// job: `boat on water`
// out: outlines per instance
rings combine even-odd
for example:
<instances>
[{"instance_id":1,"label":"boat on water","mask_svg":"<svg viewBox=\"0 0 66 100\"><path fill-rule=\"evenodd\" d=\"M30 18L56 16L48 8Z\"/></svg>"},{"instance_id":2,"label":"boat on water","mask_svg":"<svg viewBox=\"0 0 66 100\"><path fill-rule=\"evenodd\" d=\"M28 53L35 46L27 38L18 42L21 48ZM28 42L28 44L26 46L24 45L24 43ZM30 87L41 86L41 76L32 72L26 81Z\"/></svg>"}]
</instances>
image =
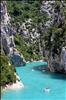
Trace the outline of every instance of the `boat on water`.
<instances>
[{"instance_id":1,"label":"boat on water","mask_svg":"<svg viewBox=\"0 0 66 100\"><path fill-rule=\"evenodd\" d=\"M46 92L50 92L50 88L47 87L46 89L45 87L43 91Z\"/></svg>"}]
</instances>

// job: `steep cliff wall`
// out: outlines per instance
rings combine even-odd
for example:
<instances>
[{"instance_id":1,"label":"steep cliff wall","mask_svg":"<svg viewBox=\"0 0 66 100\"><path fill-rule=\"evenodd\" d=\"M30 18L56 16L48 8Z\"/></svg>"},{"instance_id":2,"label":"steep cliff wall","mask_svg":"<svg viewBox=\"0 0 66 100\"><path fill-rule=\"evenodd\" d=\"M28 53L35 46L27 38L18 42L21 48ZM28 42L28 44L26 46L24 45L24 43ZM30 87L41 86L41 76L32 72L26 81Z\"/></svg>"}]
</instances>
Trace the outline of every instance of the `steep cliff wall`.
<instances>
[{"instance_id":1,"label":"steep cliff wall","mask_svg":"<svg viewBox=\"0 0 66 100\"><path fill-rule=\"evenodd\" d=\"M48 20L45 25L46 25L47 30L49 29L47 28L52 28L52 29L51 33L49 33L50 35L50 40L51 46L50 44L51 48L50 53L49 63L49 67L52 72L62 72L62 73L66 72L65 69L64 63L63 65L61 62L61 50L63 45L63 40L65 43L66 39L65 37L66 37L65 29L62 28L65 26L66 22L65 23L66 18L65 20L66 17L65 12L66 7L66 3L63 1L58 1L54 0L52 1L43 1L41 7L41 11L44 12L44 11L47 12L49 18L49 22ZM55 58L52 57L53 52L52 49L56 50L57 52L57 49L61 48L59 51L60 51L58 55L56 51L55 53L54 51ZM56 29L53 30L54 27ZM63 37L64 35L64 39Z\"/></svg>"},{"instance_id":2,"label":"steep cliff wall","mask_svg":"<svg viewBox=\"0 0 66 100\"><path fill-rule=\"evenodd\" d=\"M55 44L58 47L62 47L62 43L66 41L65 34L66 31L65 24L66 26L65 21L66 21L65 16L65 8L66 6L65 1L55 1L57 0L49 1L44 1L44 0L40 3L39 1L34 1L31 3L26 0L25 2L21 1L17 2L13 1L8 3L8 9L9 13L11 16L12 23L10 25L10 18L7 13L6 4L6 2L4 2L2 9L4 9L5 10L1 11L2 19L1 27L2 39L3 48L6 54L11 55L12 58L13 60L15 56L12 56L13 55L17 54L20 55L15 48L16 48L14 41L14 34L18 35L15 38L17 47L20 52L24 54L25 58L29 58L29 61L32 58L38 58L41 59L47 55L47 52L45 53L46 50L50 52L50 57L51 63L52 65L52 59L51 52L52 54L51 50ZM55 71L56 69L60 70L59 67L54 67ZM15 27L14 29L11 25L14 25ZM17 33L15 32L19 33L20 34L15 34ZM16 60L18 59L16 58L15 58ZM64 69L63 66L62 69ZM11 6L10 4L11 2ZM16 32L15 31L16 29ZM35 57L36 56L38 57ZM39 57L40 55L40 58Z\"/></svg>"},{"instance_id":3,"label":"steep cliff wall","mask_svg":"<svg viewBox=\"0 0 66 100\"><path fill-rule=\"evenodd\" d=\"M14 32L10 23L10 17L9 17L7 12L6 1L2 1L1 4L1 37L2 41L1 41L3 46L4 52L8 55L13 52L11 51L13 46L14 47L15 47L14 40L13 41L13 36Z\"/></svg>"},{"instance_id":4,"label":"steep cliff wall","mask_svg":"<svg viewBox=\"0 0 66 100\"><path fill-rule=\"evenodd\" d=\"M16 31L15 30L10 23L10 16L8 16L7 8L7 4L6 1L1 1L1 13L0 11L1 19L1 45L2 43L3 50L7 56L10 56L11 58L15 55L14 59L16 59L20 62L18 63L20 64L16 63L18 61L15 62L12 58L13 63L15 66L19 65L23 65L22 61L23 63L23 57L21 58L19 53L16 49L16 47L14 41L14 34L16 34ZM16 52L16 53L15 54L15 52ZM17 57L18 56L20 57Z\"/></svg>"}]
</instances>

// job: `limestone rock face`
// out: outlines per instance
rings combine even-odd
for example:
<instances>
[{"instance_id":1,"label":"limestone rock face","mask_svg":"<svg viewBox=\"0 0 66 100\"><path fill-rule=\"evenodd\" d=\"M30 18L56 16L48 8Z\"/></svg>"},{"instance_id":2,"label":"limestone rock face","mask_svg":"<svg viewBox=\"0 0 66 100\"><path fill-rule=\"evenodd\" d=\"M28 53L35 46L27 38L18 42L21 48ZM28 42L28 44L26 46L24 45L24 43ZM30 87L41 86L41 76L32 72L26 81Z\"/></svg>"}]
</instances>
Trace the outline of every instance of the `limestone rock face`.
<instances>
[{"instance_id":1,"label":"limestone rock face","mask_svg":"<svg viewBox=\"0 0 66 100\"><path fill-rule=\"evenodd\" d=\"M1 17L1 40L0 41L3 47L3 49L6 55L11 56L9 57L14 56L14 54L14 50L12 49L16 48L14 41L14 34L16 34L16 33L15 29L11 26L10 21L10 17L8 15L7 10L7 6L6 1L1 1L1 9L0 13ZM24 62L23 61L23 58L22 60L20 56L19 55L19 59L21 59L20 63ZM17 54L15 54L16 56L18 53L17 51ZM18 63L17 65L19 65ZM14 59L15 59L15 58L14 57ZM14 62L14 64L15 64L15 63ZM22 65L23 65L23 64L22 63Z\"/></svg>"},{"instance_id":2,"label":"limestone rock face","mask_svg":"<svg viewBox=\"0 0 66 100\"><path fill-rule=\"evenodd\" d=\"M51 1L53 0L46 0L48 1L43 1L41 7L41 12L46 12L47 13L49 18L50 18L50 20L46 22L46 26L49 27L50 27L50 25L54 24L52 23L56 24L54 23L59 23L63 21L64 21L64 16L62 16L62 11L63 13L62 7L65 6L66 6L66 5L63 0L62 2L61 0L60 9L56 9L56 0Z\"/></svg>"},{"instance_id":3,"label":"limestone rock face","mask_svg":"<svg viewBox=\"0 0 66 100\"><path fill-rule=\"evenodd\" d=\"M15 32L13 29L13 28L10 23L10 17L9 17L7 12L6 1L2 1L1 4L1 13L0 11L1 15L1 37L2 41L1 42L3 46L4 52L8 55L10 55L12 52L12 48L15 47L14 39L13 35Z\"/></svg>"},{"instance_id":4,"label":"limestone rock face","mask_svg":"<svg viewBox=\"0 0 66 100\"><path fill-rule=\"evenodd\" d=\"M49 28L53 25L57 25L58 23L59 26L64 23L63 9L63 7L66 7L66 2L65 4L63 0L62 0L60 4L57 6L56 4L56 0L46 0L48 1L44 0L46 1L43 0L41 7L41 12L46 12L48 15L49 19L46 23L45 26L47 27L45 27L48 31L48 27ZM60 72L64 73L65 71L65 66L61 64L62 63L58 61L57 57L56 56L54 60L50 54L49 67L50 65L49 69L53 72ZM53 42L55 37L55 36L53 33L51 37L51 42ZM51 51L51 53L52 53L52 52Z\"/></svg>"}]
</instances>

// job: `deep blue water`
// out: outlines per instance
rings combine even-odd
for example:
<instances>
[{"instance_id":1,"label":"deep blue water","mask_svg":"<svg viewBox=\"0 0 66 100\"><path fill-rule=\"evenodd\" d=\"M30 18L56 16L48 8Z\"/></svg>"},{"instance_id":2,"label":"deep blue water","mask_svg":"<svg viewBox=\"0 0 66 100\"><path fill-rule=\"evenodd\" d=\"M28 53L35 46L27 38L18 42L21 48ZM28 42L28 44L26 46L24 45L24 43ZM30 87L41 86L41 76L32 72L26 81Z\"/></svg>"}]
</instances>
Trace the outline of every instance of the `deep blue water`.
<instances>
[{"instance_id":1,"label":"deep blue water","mask_svg":"<svg viewBox=\"0 0 66 100\"><path fill-rule=\"evenodd\" d=\"M19 75L21 80L23 83L25 87L24 89L18 90L13 90L15 91L11 90L9 92L9 90L3 93L2 98L2 100L66 100L66 77L64 75L51 73L47 72L44 72L37 70L32 71L32 68L40 65L47 65L47 63L43 62L32 62L34 63L30 63L23 67L16 67L16 70L18 74ZM50 92L46 92L42 90L45 88L48 87L50 88Z\"/></svg>"}]
</instances>

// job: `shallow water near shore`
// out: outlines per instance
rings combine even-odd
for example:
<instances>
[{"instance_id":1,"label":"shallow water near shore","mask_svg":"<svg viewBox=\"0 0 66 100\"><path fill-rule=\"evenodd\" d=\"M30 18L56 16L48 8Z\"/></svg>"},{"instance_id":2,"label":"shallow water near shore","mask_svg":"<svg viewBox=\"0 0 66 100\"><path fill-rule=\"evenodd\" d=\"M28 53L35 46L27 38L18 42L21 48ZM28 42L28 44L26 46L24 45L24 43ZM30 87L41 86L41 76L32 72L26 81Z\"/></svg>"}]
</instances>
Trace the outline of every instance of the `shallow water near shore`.
<instances>
[{"instance_id":1,"label":"shallow water near shore","mask_svg":"<svg viewBox=\"0 0 66 100\"><path fill-rule=\"evenodd\" d=\"M24 88L19 90L13 90L15 91L11 90L7 90L7 91L3 93L2 98L2 100L66 100L66 76L64 75L51 73L49 72L36 70L32 70L34 67L39 66L44 67L40 65L45 65L46 68L47 66L46 67L47 63L43 62L33 62L31 63L27 63L26 66L22 67L16 67L16 71L24 85ZM47 86L50 90L49 92L43 91L46 87L47 89Z\"/></svg>"}]
</instances>

